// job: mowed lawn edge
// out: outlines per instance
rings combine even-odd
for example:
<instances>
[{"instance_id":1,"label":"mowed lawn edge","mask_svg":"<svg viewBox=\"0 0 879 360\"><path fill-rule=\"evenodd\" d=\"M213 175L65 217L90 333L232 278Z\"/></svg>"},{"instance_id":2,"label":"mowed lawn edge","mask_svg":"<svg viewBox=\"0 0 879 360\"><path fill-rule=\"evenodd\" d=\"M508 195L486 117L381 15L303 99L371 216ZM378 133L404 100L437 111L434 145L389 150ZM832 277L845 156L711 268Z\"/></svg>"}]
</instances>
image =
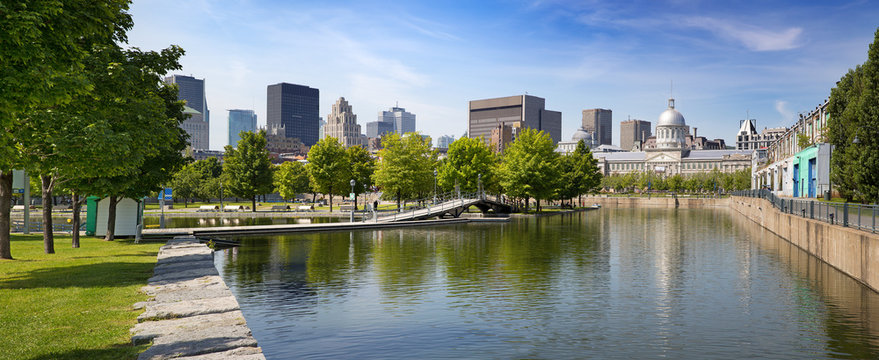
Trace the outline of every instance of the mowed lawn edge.
<instances>
[{"instance_id":1,"label":"mowed lawn edge","mask_svg":"<svg viewBox=\"0 0 879 360\"><path fill-rule=\"evenodd\" d=\"M98 238L81 237L81 248L72 249L70 236L55 236L55 254L43 254L42 235L13 235L11 245L13 260L0 260L0 350L0 359L133 359L149 345L131 346L129 330L142 310L133 310L133 304L148 299L140 290L153 274L158 250L163 244L157 243L134 244L131 240L104 241Z\"/></svg>"}]
</instances>

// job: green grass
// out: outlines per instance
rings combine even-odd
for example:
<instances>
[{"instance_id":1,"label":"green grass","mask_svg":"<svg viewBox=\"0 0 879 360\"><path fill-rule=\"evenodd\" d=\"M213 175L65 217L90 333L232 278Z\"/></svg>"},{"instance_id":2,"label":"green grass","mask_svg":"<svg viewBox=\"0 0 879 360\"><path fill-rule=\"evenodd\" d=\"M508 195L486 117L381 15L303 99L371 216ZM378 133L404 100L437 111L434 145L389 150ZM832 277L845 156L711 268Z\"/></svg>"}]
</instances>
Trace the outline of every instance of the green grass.
<instances>
[{"instance_id":1,"label":"green grass","mask_svg":"<svg viewBox=\"0 0 879 360\"><path fill-rule=\"evenodd\" d=\"M0 353L0 359L133 359L148 346L131 346L129 330L136 322L139 312L132 309L133 303L148 299L138 291L152 274L160 244L134 244L130 241L106 242L96 238L82 237L80 249L71 249L71 237L57 235L55 243L56 254L44 254L42 250L42 237L38 235L13 235L11 246L14 260L0 260Z\"/></svg>"}]
</instances>

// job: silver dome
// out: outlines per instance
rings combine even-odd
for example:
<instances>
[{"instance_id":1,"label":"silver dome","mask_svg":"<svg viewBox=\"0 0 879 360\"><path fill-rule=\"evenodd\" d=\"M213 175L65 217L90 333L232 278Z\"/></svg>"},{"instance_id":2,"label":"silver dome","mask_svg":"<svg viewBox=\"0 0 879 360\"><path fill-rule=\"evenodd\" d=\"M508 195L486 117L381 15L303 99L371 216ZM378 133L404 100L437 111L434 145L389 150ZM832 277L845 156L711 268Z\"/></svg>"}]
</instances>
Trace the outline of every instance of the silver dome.
<instances>
[{"instance_id":1,"label":"silver dome","mask_svg":"<svg viewBox=\"0 0 879 360\"><path fill-rule=\"evenodd\" d=\"M576 141L583 140L587 142L591 141L592 137L591 133L580 127L574 133L572 137L572 141Z\"/></svg>"},{"instance_id":2,"label":"silver dome","mask_svg":"<svg viewBox=\"0 0 879 360\"><path fill-rule=\"evenodd\" d=\"M675 110L674 105L674 98L669 99L669 108L664 111L659 117L658 121L657 126L686 126L684 117L679 111Z\"/></svg>"}]
</instances>

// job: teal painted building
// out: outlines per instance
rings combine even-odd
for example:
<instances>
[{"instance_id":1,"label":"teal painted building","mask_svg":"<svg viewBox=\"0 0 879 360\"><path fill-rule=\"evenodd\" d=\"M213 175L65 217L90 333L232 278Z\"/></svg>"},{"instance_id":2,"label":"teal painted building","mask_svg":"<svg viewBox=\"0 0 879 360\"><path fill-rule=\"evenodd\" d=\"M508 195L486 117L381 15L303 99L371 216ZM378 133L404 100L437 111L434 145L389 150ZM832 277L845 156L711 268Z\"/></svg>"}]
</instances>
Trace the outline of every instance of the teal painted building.
<instances>
[{"instance_id":1,"label":"teal painted building","mask_svg":"<svg viewBox=\"0 0 879 360\"><path fill-rule=\"evenodd\" d=\"M821 197L829 188L829 165L831 146L825 143L819 143L812 145L797 153L791 158L791 168L793 197L814 198Z\"/></svg>"}]
</instances>

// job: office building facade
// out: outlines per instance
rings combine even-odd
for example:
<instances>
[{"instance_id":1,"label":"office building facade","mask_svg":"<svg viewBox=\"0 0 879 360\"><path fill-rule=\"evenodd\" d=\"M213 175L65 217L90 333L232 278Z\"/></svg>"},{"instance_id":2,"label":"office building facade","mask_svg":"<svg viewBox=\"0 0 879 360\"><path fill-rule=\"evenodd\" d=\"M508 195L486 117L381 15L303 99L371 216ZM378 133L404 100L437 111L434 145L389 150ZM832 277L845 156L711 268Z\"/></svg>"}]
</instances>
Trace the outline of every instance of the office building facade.
<instances>
[{"instance_id":1,"label":"office building facade","mask_svg":"<svg viewBox=\"0 0 879 360\"><path fill-rule=\"evenodd\" d=\"M652 136L651 127L651 122L642 120L627 120L620 123L620 148L631 152L637 143L642 143Z\"/></svg>"},{"instance_id":2,"label":"office building facade","mask_svg":"<svg viewBox=\"0 0 879 360\"><path fill-rule=\"evenodd\" d=\"M191 76L179 75L172 75L165 78L164 82L170 84L176 84L178 87L178 100L183 100L187 109L183 112L190 116L180 125L190 136L190 146L196 150L204 150L209 149L210 115L206 100L204 79L197 79Z\"/></svg>"},{"instance_id":3,"label":"office building facade","mask_svg":"<svg viewBox=\"0 0 879 360\"><path fill-rule=\"evenodd\" d=\"M593 132L597 135L598 141L601 145L612 145L612 111L608 109L603 109L597 108L595 109L582 110L582 126L585 131L589 132Z\"/></svg>"},{"instance_id":4,"label":"office building facade","mask_svg":"<svg viewBox=\"0 0 879 360\"><path fill-rule=\"evenodd\" d=\"M383 111L379 114L378 119L379 122L390 123L394 125L394 132L400 135L412 132L416 132L416 116L402 108L395 106L387 111Z\"/></svg>"},{"instance_id":5,"label":"office building facade","mask_svg":"<svg viewBox=\"0 0 879 360\"><path fill-rule=\"evenodd\" d=\"M253 110L233 109L228 111L228 144L234 148L237 148L237 145L240 140L240 132L254 132L257 128L257 116Z\"/></svg>"},{"instance_id":6,"label":"office building facade","mask_svg":"<svg viewBox=\"0 0 879 360\"><path fill-rule=\"evenodd\" d=\"M437 148L448 149L451 144L455 141L455 137L453 136L448 135L444 135L437 138Z\"/></svg>"},{"instance_id":7,"label":"office building facade","mask_svg":"<svg viewBox=\"0 0 879 360\"><path fill-rule=\"evenodd\" d=\"M497 138L500 143L495 145L495 149L502 147L505 138L504 134L511 133L514 141L517 131L513 129L528 128L543 131L549 134L555 144L559 142L561 137L561 112L545 109L545 99L539 97L527 95L517 95L515 96L469 101L468 136L472 138L482 137L487 145L492 145L492 131L497 130ZM511 128L507 131L505 127Z\"/></svg>"},{"instance_id":8,"label":"office building facade","mask_svg":"<svg viewBox=\"0 0 879 360\"><path fill-rule=\"evenodd\" d=\"M284 137L300 139L307 147L313 145L318 141L319 131L319 90L301 85L286 83L280 83L267 86L267 105L266 120L268 128L284 128Z\"/></svg>"},{"instance_id":9,"label":"office building facade","mask_svg":"<svg viewBox=\"0 0 879 360\"><path fill-rule=\"evenodd\" d=\"M364 146L365 140L361 134L361 126L356 122L357 116L353 112L353 108L344 97L340 97L332 106L331 112L327 117L326 124L324 128L325 137L332 137L338 140L344 147L357 146Z\"/></svg>"}]
</instances>

